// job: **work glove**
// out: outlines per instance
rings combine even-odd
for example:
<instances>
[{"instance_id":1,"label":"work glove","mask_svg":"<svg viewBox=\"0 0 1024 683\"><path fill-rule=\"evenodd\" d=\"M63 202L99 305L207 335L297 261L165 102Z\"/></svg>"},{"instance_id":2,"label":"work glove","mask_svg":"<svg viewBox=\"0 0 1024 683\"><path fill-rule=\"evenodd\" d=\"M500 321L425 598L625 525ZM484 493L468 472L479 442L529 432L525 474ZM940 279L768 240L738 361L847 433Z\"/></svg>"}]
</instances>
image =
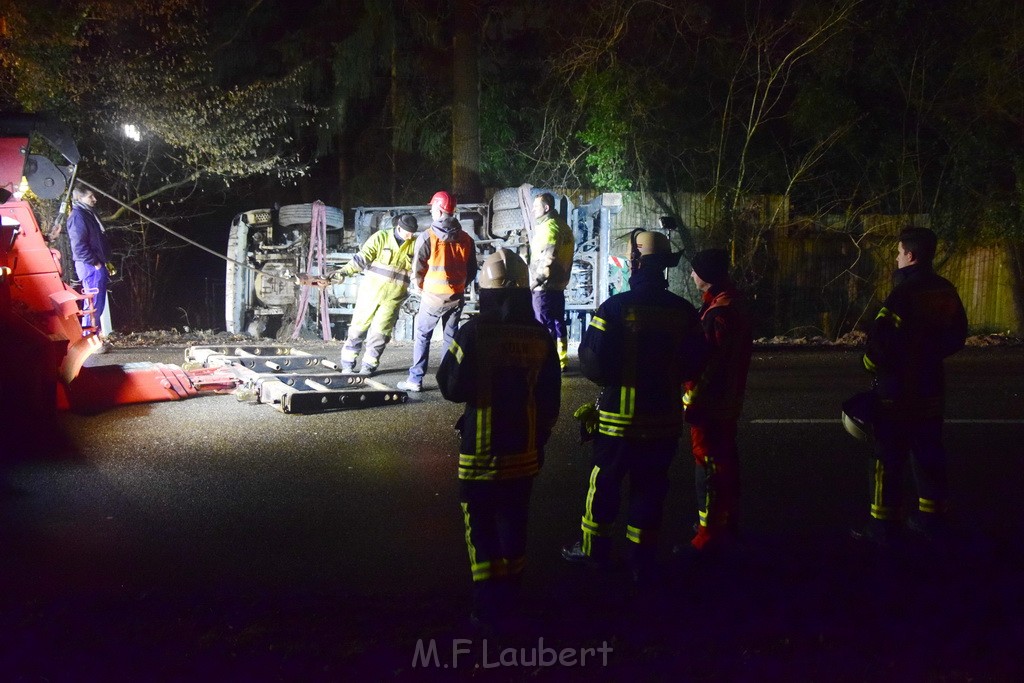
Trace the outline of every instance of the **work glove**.
<instances>
[{"instance_id":1,"label":"work glove","mask_svg":"<svg viewBox=\"0 0 1024 683\"><path fill-rule=\"evenodd\" d=\"M304 286L326 287L330 285L330 281L310 274L303 273L295 276L295 283Z\"/></svg>"},{"instance_id":2,"label":"work glove","mask_svg":"<svg viewBox=\"0 0 1024 683\"><path fill-rule=\"evenodd\" d=\"M690 408L694 401L696 394L696 388L690 388L684 393L682 401L684 408Z\"/></svg>"},{"instance_id":3,"label":"work glove","mask_svg":"<svg viewBox=\"0 0 1024 683\"><path fill-rule=\"evenodd\" d=\"M598 409L594 403L589 402L582 405L573 413L573 417L579 421L580 444L585 443L593 439L598 428L599 416Z\"/></svg>"}]
</instances>

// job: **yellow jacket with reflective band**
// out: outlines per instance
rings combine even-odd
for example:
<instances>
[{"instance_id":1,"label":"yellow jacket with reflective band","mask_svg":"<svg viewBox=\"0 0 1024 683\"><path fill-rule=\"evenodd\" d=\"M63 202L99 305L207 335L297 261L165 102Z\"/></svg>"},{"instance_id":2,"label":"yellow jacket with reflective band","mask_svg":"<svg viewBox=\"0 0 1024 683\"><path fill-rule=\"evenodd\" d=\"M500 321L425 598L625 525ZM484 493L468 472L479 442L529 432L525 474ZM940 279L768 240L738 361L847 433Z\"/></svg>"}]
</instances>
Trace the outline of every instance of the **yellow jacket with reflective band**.
<instances>
[{"instance_id":1,"label":"yellow jacket with reflective band","mask_svg":"<svg viewBox=\"0 0 1024 683\"><path fill-rule=\"evenodd\" d=\"M570 227L556 214L549 212L535 227L530 243L530 282L532 290L564 291L569 283L574 251L574 236Z\"/></svg>"},{"instance_id":2,"label":"yellow jacket with reflective band","mask_svg":"<svg viewBox=\"0 0 1024 683\"><path fill-rule=\"evenodd\" d=\"M483 312L460 327L451 346L443 358L437 374L439 388L446 399L467 404L458 425L461 435L458 473L459 479L471 481L495 481L536 475L542 464L543 450L559 413L561 373L553 341L545 329L533 319L528 290L518 290L524 296L520 314L509 319ZM498 290L482 290L481 307L485 304L483 296Z\"/></svg>"},{"instance_id":3,"label":"yellow jacket with reflective band","mask_svg":"<svg viewBox=\"0 0 1024 683\"><path fill-rule=\"evenodd\" d=\"M415 240L402 241L398 239L395 228L387 228L371 235L350 262L333 274L333 278L351 276L362 271L364 278L360 284L358 298L362 300L368 298L375 301L393 300L400 303L406 298L410 281L410 273L412 257Z\"/></svg>"}]
</instances>

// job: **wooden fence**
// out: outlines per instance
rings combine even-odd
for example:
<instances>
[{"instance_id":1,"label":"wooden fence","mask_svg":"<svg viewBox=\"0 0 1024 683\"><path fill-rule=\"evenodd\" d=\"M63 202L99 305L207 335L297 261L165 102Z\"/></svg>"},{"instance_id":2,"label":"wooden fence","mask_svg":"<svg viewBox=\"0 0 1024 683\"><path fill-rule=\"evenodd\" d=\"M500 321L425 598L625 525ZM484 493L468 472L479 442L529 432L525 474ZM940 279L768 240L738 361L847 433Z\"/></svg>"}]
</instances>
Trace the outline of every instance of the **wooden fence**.
<instances>
[{"instance_id":1,"label":"wooden fence","mask_svg":"<svg viewBox=\"0 0 1024 683\"><path fill-rule=\"evenodd\" d=\"M836 337L869 324L891 287L891 276L895 268L896 238L900 228L909 224L929 226L928 215L863 215L852 221L843 216L816 217L812 220L791 215L786 197L765 196L752 199L744 209L743 219L753 226L748 244L757 241L758 248L743 266L738 278L746 283L758 321L757 336L791 335ZM670 275L670 288L694 302L698 299L686 257L699 248L730 247L738 258L742 251L726 241L726 235L713 232L721 223L718 205L709 197L693 194L663 195L631 192L622 194L622 211L618 214L611 242L614 255L626 255L629 231L634 228L658 229L660 216L672 214L681 221L680 231L672 235L674 248L684 252L684 260ZM955 250L940 242L936 270L958 287L974 333L1020 331L1022 322L1015 317L1013 276L1007 251L996 244ZM569 193L570 198L576 205L591 200L596 193Z\"/></svg>"}]
</instances>

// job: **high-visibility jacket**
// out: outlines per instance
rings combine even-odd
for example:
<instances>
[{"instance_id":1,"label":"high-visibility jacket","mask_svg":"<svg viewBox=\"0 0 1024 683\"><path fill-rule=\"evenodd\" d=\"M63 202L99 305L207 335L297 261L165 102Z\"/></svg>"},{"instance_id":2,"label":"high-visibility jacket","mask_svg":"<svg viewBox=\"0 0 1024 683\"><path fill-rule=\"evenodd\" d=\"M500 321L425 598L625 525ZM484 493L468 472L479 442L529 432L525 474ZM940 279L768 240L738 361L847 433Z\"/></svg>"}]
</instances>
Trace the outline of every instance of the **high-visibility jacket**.
<instances>
[{"instance_id":1,"label":"high-visibility jacket","mask_svg":"<svg viewBox=\"0 0 1024 683\"><path fill-rule=\"evenodd\" d=\"M582 371L590 380L603 387L598 401L598 432L606 436L642 439L678 438L683 426L682 395L684 382L695 379L705 363L708 349L696 310L685 300L667 290L667 283L661 270L641 268L630 279L630 290L611 297L601 305L584 334L579 349Z\"/></svg>"},{"instance_id":2,"label":"high-visibility jacket","mask_svg":"<svg viewBox=\"0 0 1024 683\"><path fill-rule=\"evenodd\" d=\"M350 262L333 274L331 278L346 277L362 272L364 276L359 288L358 300L395 301L400 303L406 298L410 281L410 273L414 240L401 240L395 228L386 228L371 235Z\"/></svg>"},{"instance_id":3,"label":"high-visibility jacket","mask_svg":"<svg viewBox=\"0 0 1024 683\"><path fill-rule=\"evenodd\" d=\"M687 422L698 424L707 419L736 420L741 414L753 345L752 321L741 293L730 283L724 286L714 286L703 294L703 303L700 313L703 330L710 347L708 361L698 379L688 383L684 399Z\"/></svg>"},{"instance_id":4,"label":"high-visibility jacket","mask_svg":"<svg viewBox=\"0 0 1024 683\"><path fill-rule=\"evenodd\" d=\"M531 289L535 291L545 290L564 291L569 283L574 251L574 236L570 227L555 212L548 212L537 225L530 241L530 279Z\"/></svg>"},{"instance_id":5,"label":"high-visibility jacket","mask_svg":"<svg viewBox=\"0 0 1024 683\"><path fill-rule=\"evenodd\" d=\"M458 477L467 481L495 481L536 475L542 464L543 450L559 414L561 373L553 341L546 329L534 319L528 290L481 290L481 312L460 327L437 372L437 381L443 396L450 401L467 403L459 423L461 435Z\"/></svg>"},{"instance_id":6,"label":"high-visibility jacket","mask_svg":"<svg viewBox=\"0 0 1024 683\"><path fill-rule=\"evenodd\" d=\"M475 243L472 237L462 229L458 221L450 217L433 223L430 228L418 236L414 249L412 271L414 285L421 289L424 298L433 298L435 302L455 301L463 298L465 290L476 277L477 267Z\"/></svg>"},{"instance_id":7,"label":"high-visibility jacket","mask_svg":"<svg viewBox=\"0 0 1024 683\"><path fill-rule=\"evenodd\" d=\"M894 276L894 288L884 302L868 333L863 363L868 371L875 373L876 390L884 412L894 417L916 419L942 416L944 401L944 380L943 359L962 349L966 342L968 323L963 305L955 287L947 280L936 274L928 264L918 263L897 270Z\"/></svg>"}]
</instances>

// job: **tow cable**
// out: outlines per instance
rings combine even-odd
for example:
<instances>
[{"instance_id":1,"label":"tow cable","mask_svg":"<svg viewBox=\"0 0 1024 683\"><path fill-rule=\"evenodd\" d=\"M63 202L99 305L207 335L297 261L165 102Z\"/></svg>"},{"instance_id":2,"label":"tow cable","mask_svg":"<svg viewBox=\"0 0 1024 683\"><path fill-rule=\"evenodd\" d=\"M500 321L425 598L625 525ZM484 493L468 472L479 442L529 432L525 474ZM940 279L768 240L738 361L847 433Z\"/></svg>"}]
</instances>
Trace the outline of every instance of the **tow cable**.
<instances>
[{"instance_id":1,"label":"tow cable","mask_svg":"<svg viewBox=\"0 0 1024 683\"><path fill-rule=\"evenodd\" d=\"M123 208L135 214L144 220L160 228L181 240L202 250L220 259L262 275L268 277L294 284L300 284L297 277L287 277L261 270L247 263L232 259L205 246L187 237L136 209L86 181L79 178L77 182L93 191L102 195Z\"/></svg>"}]
</instances>

